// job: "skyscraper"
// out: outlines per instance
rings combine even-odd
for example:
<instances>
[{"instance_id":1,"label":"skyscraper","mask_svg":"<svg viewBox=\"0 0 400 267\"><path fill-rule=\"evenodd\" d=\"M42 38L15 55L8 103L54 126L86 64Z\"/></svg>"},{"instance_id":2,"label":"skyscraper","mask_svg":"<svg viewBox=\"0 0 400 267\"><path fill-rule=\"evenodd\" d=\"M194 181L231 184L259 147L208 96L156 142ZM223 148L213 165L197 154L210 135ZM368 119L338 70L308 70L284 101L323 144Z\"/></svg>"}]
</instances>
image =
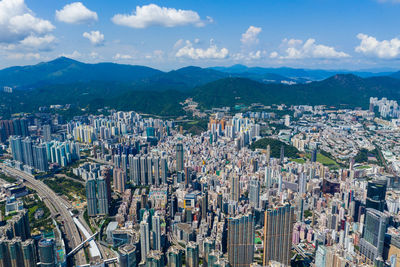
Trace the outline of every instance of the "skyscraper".
<instances>
[{"instance_id":1,"label":"skyscraper","mask_svg":"<svg viewBox=\"0 0 400 267\"><path fill-rule=\"evenodd\" d=\"M227 242L228 250L228 260L231 266L234 267L250 266L253 261L254 253L254 236L255 232L254 225L254 220L253 215L250 213L245 215L241 215L228 219L228 238Z\"/></svg>"},{"instance_id":2,"label":"skyscraper","mask_svg":"<svg viewBox=\"0 0 400 267\"><path fill-rule=\"evenodd\" d=\"M33 146L34 155L35 161L34 159L35 165L35 169L44 172L48 170L48 163L46 147L44 144L39 144L35 146Z\"/></svg>"},{"instance_id":3,"label":"skyscraper","mask_svg":"<svg viewBox=\"0 0 400 267\"><path fill-rule=\"evenodd\" d=\"M276 261L285 265L288 266L290 265L290 254L294 221L295 221L294 207L292 207L288 204L277 207L273 209L269 209L265 212L264 231L264 244L263 265L267 267L270 261Z\"/></svg>"},{"instance_id":4,"label":"skyscraper","mask_svg":"<svg viewBox=\"0 0 400 267\"><path fill-rule=\"evenodd\" d=\"M176 145L176 171L183 171L184 169L184 157L183 144L181 143L177 144Z\"/></svg>"},{"instance_id":5,"label":"skyscraper","mask_svg":"<svg viewBox=\"0 0 400 267\"><path fill-rule=\"evenodd\" d=\"M22 140L22 147L24 158L24 163L29 166L34 166L34 165L33 146L32 141L29 137L26 137L26 138Z\"/></svg>"},{"instance_id":6,"label":"skyscraper","mask_svg":"<svg viewBox=\"0 0 400 267\"><path fill-rule=\"evenodd\" d=\"M197 243L191 241L187 243L186 250L186 266L189 267L198 267L199 265L199 248Z\"/></svg>"},{"instance_id":7,"label":"skyscraper","mask_svg":"<svg viewBox=\"0 0 400 267\"><path fill-rule=\"evenodd\" d=\"M13 159L22 163L24 162L22 144L22 138L18 136L14 136L10 138L10 142L12 153Z\"/></svg>"},{"instance_id":8,"label":"skyscraper","mask_svg":"<svg viewBox=\"0 0 400 267\"><path fill-rule=\"evenodd\" d=\"M251 206L255 208L257 208L259 207L260 191L260 184L258 180L253 180L250 180L249 187L249 201Z\"/></svg>"},{"instance_id":9,"label":"skyscraper","mask_svg":"<svg viewBox=\"0 0 400 267\"><path fill-rule=\"evenodd\" d=\"M129 160L129 171L130 181L135 185L140 185L140 161L138 157L134 157L133 155L129 155L128 162Z\"/></svg>"},{"instance_id":10,"label":"skyscraper","mask_svg":"<svg viewBox=\"0 0 400 267\"><path fill-rule=\"evenodd\" d=\"M118 249L119 266L122 267L135 267L138 265L136 255L137 251L135 246L131 244L125 244L127 245L120 246Z\"/></svg>"},{"instance_id":11,"label":"skyscraper","mask_svg":"<svg viewBox=\"0 0 400 267\"><path fill-rule=\"evenodd\" d=\"M284 146L282 143L280 150L280 164L283 164L284 162Z\"/></svg>"},{"instance_id":12,"label":"skyscraper","mask_svg":"<svg viewBox=\"0 0 400 267\"><path fill-rule=\"evenodd\" d=\"M380 179L381 180L376 180L368 182L367 190L366 207L367 208L372 208L380 211L383 212L385 205L387 182L386 180Z\"/></svg>"},{"instance_id":13,"label":"skyscraper","mask_svg":"<svg viewBox=\"0 0 400 267\"><path fill-rule=\"evenodd\" d=\"M149 229L149 225L147 221L146 220L142 220L140 223L140 235L141 253L141 261L144 262L146 261L147 255L149 253L150 249L150 244Z\"/></svg>"},{"instance_id":14,"label":"skyscraper","mask_svg":"<svg viewBox=\"0 0 400 267\"><path fill-rule=\"evenodd\" d=\"M161 224L159 215L156 213L152 218L152 223L153 241L153 249L161 251L162 250L161 245Z\"/></svg>"},{"instance_id":15,"label":"skyscraper","mask_svg":"<svg viewBox=\"0 0 400 267\"><path fill-rule=\"evenodd\" d=\"M182 267L182 249L181 251L178 247L172 246L168 249L167 253L168 263L168 267Z\"/></svg>"},{"instance_id":16,"label":"skyscraper","mask_svg":"<svg viewBox=\"0 0 400 267\"><path fill-rule=\"evenodd\" d=\"M161 158L160 166L160 170L161 182L162 184L166 184L167 182L167 175L168 171L167 160L166 158Z\"/></svg>"},{"instance_id":17,"label":"skyscraper","mask_svg":"<svg viewBox=\"0 0 400 267\"><path fill-rule=\"evenodd\" d=\"M97 207L96 188L96 180L94 179L88 179L86 183L86 187L87 205L87 210L88 216L96 216L97 214Z\"/></svg>"},{"instance_id":18,"label":"skyscraper","mask_svg":"<svg viewBox=\"0 0 400 267\"><path fill-rule=\"evenodd\" d=\"M43 125L42 130L43 139L46 143L47 142L51 141L51 126L47 124L45 125Z\"/></svg>"},{"instance_id":19,"label":"skyscraper","mask_svg":"<svg viewBox=\"0 0 400 267\"><path fill-rule=\"evenodd\" d=\"M240 196L239 179L240 178L236 175L232 175L231 180L231 199L235 201L238 201Z\"/></svg>"},{"instance_id":20,"label":"skyscraper","mask_svg":"<svg viewBox=\"0 0 400 267\"><path fill-rule=\"evenodd\" d=\"M24 264L24 267L32 267L36 266L37 259L36 257L36 253L35 244L33 239L29 239L21 243L22 247L22 251Z\"/></svg>"},{"instance_id":21,"label":"skyscraper","mask_svg":"<svg viewBox=\"0 0 400 267\"><path fill-rule=\"evenodd\" d=\"M383 255L384 241L385 235L389 221L389 218L383 213L375 209L371 208L367 208L365 218L363 233L362 237L360 240L360 253L362 254L372 262L376 259L382 257Z\"/></svg>"},{"instance_id":22,"label":"skyscraper","mask_svg":"<svg viewBox=\"0 0 400 267\"><path fill-rule=\"evenodd\" d=\"M98 215L108 215L109 211L109 203L110 199L108 199L108 191L106 179L105 179L102 177L101 177L97 179L97 193L98 205L98 209L97 211Z\"/></svg>"},{"instance_id":23,"label":"skyscraper","mask_svg":"<svg viewBox=\"0 0 400 267\"><path fill-rule=\"evenodd\" d=\"M124 170L117 168L116 167L113 171L113 177L114 191L121 193L122 193L125 191L126 185L126 173Z\"/></svg>"},{"instance_id":24,"label":"skyscraper","mask_svg":"<svg viewBox=\"0 0 400 267\"><path fill-rule=\"evenodd\" d=\"M140 157L140 174L141 172L140 181L141 185L146 185L148 184L147 175L147 170L148 172L147 165L147 161L145 157Z\"/></svg>"},{"instance_id":25,"label":"skyscraper","mask_svg":"<svg viewBox=\"0 0 400 267\"><path fill-rule=\"evenodd\" d=\"M55 249L55 245L54 240L50 239L43 239L38 242L39 249L39 257L41 264L41 266L46 267L55 267L56 265Z\"/></svg>"}]
</instances>

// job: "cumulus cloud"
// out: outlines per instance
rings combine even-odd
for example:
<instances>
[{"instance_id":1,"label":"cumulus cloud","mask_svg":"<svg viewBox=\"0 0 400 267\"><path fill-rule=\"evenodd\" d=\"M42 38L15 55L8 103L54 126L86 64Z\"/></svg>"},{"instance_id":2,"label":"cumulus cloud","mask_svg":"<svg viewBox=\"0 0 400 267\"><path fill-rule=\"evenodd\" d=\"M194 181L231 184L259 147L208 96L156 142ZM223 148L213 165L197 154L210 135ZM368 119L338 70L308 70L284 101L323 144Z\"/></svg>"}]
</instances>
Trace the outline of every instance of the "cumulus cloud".
<instances>
[{"instance_id":1,"label":"cumulus cloud","mask_svg":"<svg viewBox=\"0 0 400 267\"><path fill-rule=\"evenodd\" d=\"M148 4L150 5L137 6L135 10L130 14L116 14L112 19L113 22L118 25L131 27L132 28L146 28L152 26L174 27L179 26L190 25L194 25L200 27L204 26L205 22L201 20L197 12L190 10L185 10L177 9L173 8L161 7L155 4ZM207 22L212 22L212 18L207 17Z\"/></svg>"},{"instance_id":2,"label":"cumulus cloud","mask_svg":"<svg viewBox=\"0 0 400 267\"><path fill-rule=\"evenodd\" d=\"M196 48L192 45L194 44L188 40L187 40L184 45L183 47L179 48L179 49L176 53L176 57L184 57L194 59L223 59L228 57L229 53L228 49L227 48L223 48L219 49L213 42L213 40L210 41L210 45L209 47L205 49L200 48Z\"/></svg>"},{"instance_id":3,"label":"cumulus cloud","mask_svg":"<svg viewBox=\"0 0 400 267\"><path fill-rule=\"evenodd\" d=\"M238 60L249 61L258 60L264 58L267 54L268 53L264 50L259 50L255 51L252 51L248 53L238 53L233 55L232 57L234 60Z\"/></svg>"},{"instance_id":4,"label":"cumulus cloud","mask_svg":"<svg viewBox=\"0 0 400 267\"><path fill-rule=\"evenodd\" d=\"M104 34L103 34L99 31L92 31L89 33L90 32L85 32L83 33L83 37L88 39L92 44L98 46L103 44L104 40Z\"/></svg>"},{"instance_id":5,"label":"cumulus cloud","mask_svg":"<svg viewBox=\"0 0 400 267\"><path fill-rule=\"evenodd\" d=\"M32 36L34 35L29 36L20 42L20 44L24 46L24 47L42 50L46 50L50 49L52 44L53 44L56 39L53 35L49 34L41 37L36 36Z\"/></svg>"},{"instance_id":6,"label":"cumulus cloud","mask_svg":"<svg viewBox=\"0 0 400 267\"><path fill-rule=\"evenodd\" d=\"M271 53L270 56L271 58L292 59L300 59L311 58L328 59L343 58L350 57L346 52L337 51L334 47L318 44L316 44L315 39L310 38L304 42L302 40L292 39L283 39L283 46L286 47L285 54L281 56L276 51Z\"/></svg>"},{"instance_id":7,"label":"cumulus cloud","mask_svg":"<svg viewBox=\"0 0 400 267\"><path fill-rule=\"evenodd\" d=\"M61 10L57 10L56 13L56 19L59 21L71 24L77 24L88 23L93 22L98 20L98 16L96 12L90 10L86 7L80 2L73 2L75 3L68 4L64 6Z\"/></svg>"},{"instance_id":8,"label":"cumulus cloud","mask_svg":"<svg viewBox=\"0 0 400 267\"><path fill-rule=\"evenodd\" d=\"M128 60L134 58L130 55L117 53L113 58L115 60Z\"/></svg>"},{"instance_id":9,"label":"cumulus cloud","mask_svg":"<svg viewBox=\"0 0 400 267\"><path fill-rule=\"evenodd\" d=\"M361 33L356 36L361 42L355 49L356 52L371 56L375 56L382 59L391 59L396 58L400 56L400 39L396 38L390 40L386 40L378 41L375 37L369 36Z\"/></svg>"},{"instance_id":10,"label":"cumulus cloud","mask_svg":"<svg viewBox=\"0 0 400 267\"><path fill-rule=\"evenodd\" d=\"M159 60L163 59L164 53L162 50L155 50L150 54L145 55L145 58L148 59L154 59Z\"/></svg>"},{"instance_id":11,"label":"cumulus cloud","mask_svg":"<svg viewBox=\"0 0 400 267\"><path fill-rule=\"evenodd\" d=\"M262 29L261 27L250 26L245 33L242 34L241 40L242 44L247 45L251 45L258 44L259 41L258 36L261 33Z\"/></svg>"},{"instance_id":12,"label":"cumulus cloud","mask_svg":"<svg viewBox=\"0 0 400 267\"><path fill-rule=\"evenodd\" d=\"M40 36L46 34L50 32L55 28L50 21L46 20L36 17L34 13L28 8L23 0L2 0L0 3L0 43L13 43L21 41L30 36Z\"/></svg>"}]
</instances>

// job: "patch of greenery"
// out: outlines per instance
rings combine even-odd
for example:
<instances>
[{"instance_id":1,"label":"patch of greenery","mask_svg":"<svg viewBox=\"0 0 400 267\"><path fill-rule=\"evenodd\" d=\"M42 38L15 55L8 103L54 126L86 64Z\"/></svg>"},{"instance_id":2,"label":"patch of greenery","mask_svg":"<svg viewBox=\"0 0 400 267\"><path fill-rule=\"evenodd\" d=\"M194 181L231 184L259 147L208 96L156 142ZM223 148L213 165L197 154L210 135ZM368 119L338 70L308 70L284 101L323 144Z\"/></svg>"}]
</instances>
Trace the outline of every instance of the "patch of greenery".
<instances>
[{"instance_id":1,"label":"patch of greenery","mask_svg":"<svg viewBox=\"0 0 400 267\"><path fill-rule=\"evenodd\" d=\"M280 157L281 146L285 147L284 148L284 154L286 157L293 158L297 158L299 155L299 151L294 146L290 145L287 144L279 140L274 139L270 138L264 138L259 140L258 140L251 145L250 149L254 150L258 148L261 149L267 149L268 145L270 145L271 151L271 157L278 158Z\"/></svg>"},{"instance_id":2,"label":"patch of greenery","mask_svg":"<svg viewBox=\"0 0 400 267\"><path fill-rule=\"evenodd\" d=\"M379 151L376 149L370 151L364 148L360 150L359 151L354 159L356 163L373 163L381 165L383 164L380 161ZM374 157L378 160L376 161L372 161L368 160L368 157Z\"/></svg>"},{"instance_id":3,"label":"patch of greenery","mask_svg":"<svg viewBox=\"0 0 400 267\"><path fill-rule=\"evenodd\" d=\"M65 195L69 200L73 200L73 195L75 194L82 198L86 198L85 187L80 183L72 180L59 177L55 177L51 178L47 178L42 181L48 186L56 193L61 195Z\"/></svg>"},{"instance_id":4,"label":"patch of greenery","mask_svg":"<svg viewBox=\"0 0 400 267\"><path fill-rule=\"evenodd\" d=\"M10 177L4 174L5 173L0 173L0 179L4 180L9 183L13 183L17 182L17 179L16 179L12 177Z\"/></svg>"},{"instance_id":5,"label":"patch of greenery","mask_svg":"<svg viewBox=\"0 0 400 267\"><path fill-rule=\"evenodd\" d=\"M43 201L36 194L32 196L26 196L22 199L24 204L24 208L28 209L28 213L30 226L31 230L38 229L42 231L49 231L53 229L53 225L50 211ZM35 219L35 213L39 210L43 210L43 214L44 215L39 218Z\"/></svg>"}]
</instances>

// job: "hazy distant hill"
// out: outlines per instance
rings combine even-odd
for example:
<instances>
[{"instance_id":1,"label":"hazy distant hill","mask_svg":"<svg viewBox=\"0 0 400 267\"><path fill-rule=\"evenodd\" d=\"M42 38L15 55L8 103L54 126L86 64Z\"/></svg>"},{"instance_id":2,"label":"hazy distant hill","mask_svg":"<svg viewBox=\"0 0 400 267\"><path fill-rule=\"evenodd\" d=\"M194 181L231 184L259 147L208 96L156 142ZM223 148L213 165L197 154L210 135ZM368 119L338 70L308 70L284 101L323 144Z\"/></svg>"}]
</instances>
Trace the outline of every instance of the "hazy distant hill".
<instances>
[{"instance_id":1,"label":"hazy distant hill","mask_svg":"<svg viewBox=\"0 0 400 267\"><path fill-rule=\"evenodd\" d=\"M36 65L17 67L13 67L0 70L0 86L23 87L38 87L42 85L53 84L59 84L96 81L107 81L132 82L162 73L161 71L149 67L109 63L87 64L64 57L60 57L52 61L40 63Z\"/></svg>"},{"instance_id":2,"label":"hazy distant hill","mask_svg":"<svg viewBox=\"0 0 400 267\"><path fill-rule=\"evenodd\" d=\"M285 77L288 79L293 79L302 82L301 79L306 80L310 80L314 81L318 80L322 80L332 76L336 74L354 74L358 76L363 77L386 76L391 74L393 72L373 71L360 71L338 70L327 70L309 69L291 68L287 67L271 68L253 67L249 67L242 65L234 65L229 67L212 67L211 69L217 70L222 72L231 73L250 73L258 75L273 74L279 75Z\"/></svg>"}]
</instances>

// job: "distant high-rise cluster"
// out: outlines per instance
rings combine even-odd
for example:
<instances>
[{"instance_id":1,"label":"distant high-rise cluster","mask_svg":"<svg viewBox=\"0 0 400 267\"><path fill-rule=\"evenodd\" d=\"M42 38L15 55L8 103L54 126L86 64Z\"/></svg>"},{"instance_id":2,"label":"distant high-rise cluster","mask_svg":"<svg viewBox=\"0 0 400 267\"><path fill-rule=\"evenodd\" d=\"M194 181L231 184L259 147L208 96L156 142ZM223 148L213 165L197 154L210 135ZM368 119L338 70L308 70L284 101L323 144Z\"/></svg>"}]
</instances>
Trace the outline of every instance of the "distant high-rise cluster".
<instances>
[{"instance_id":1,"label":"distant high-rise cluster","mask_svg":"<svg viewBox=\"0 0 400 267\"><path fill-rule=\"evenodd\" d=\"M23 138L19 136L12 136L10 139L10 143L12 154L14 160L23 164L31 167L40 171L44 172L48 170L48 156L46 150L46 146L43 144L37 143L30 139L29 137Z\"/></svg>"},{"instance_id":2,"label":"distant high-rise cluster","mask_svg":"<svg viewBox=\"0 0 400 267\"><path fill-rule=\"evenodd\" d=\"M380 100L376 97L371 97L370 100L370 112L373 112L375 107L378 107L378 111L382 117L386 118L387 117L395 118L399 118L400 114L400 107L397 102L396 100L388 100L388 99L384 97Z\"/></svg>"}]
</instances>

